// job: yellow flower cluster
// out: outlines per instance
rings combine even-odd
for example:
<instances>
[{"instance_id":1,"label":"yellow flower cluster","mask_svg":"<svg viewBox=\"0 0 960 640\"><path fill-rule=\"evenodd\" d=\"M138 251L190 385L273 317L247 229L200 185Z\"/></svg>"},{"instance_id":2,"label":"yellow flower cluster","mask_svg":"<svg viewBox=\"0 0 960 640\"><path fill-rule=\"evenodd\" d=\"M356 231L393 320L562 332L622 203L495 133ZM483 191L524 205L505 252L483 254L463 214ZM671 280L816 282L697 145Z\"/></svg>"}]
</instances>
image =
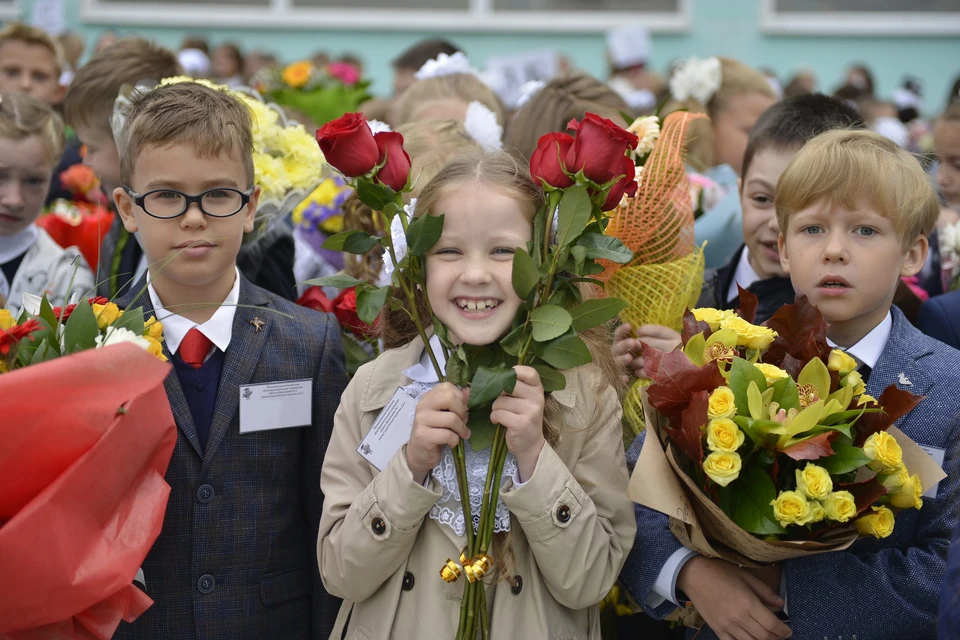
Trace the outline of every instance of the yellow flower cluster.
<instances>
[{"instance_id":1,"label":"yellow flower cluster","mask_svg":"<svg viewBox=\"0 0 960 640\"><path fill-rule=\"evenodd\" d=\"M855 516L857 511L855 499L849 491L834 491L832 479L826 469L812 463L807 463L804 469L796 469L797 490L793 491L783 491L771 502L775 517L783 527L794 525L801 526L818 522L826 519L842 523L847 522Z\"/></svg>"},{"instance_id":2,"label":"yellow flower cluster","mask_svg":"<svg viewBox=\"0 0 960 640\"><path fill-rule=\"evenodd\" d=\"M854 525L859 532L864 535L872 535L878 539L887 537L892 534L895 522L893 512L888 508L884 506L874 506L872 509L874 513L862 517L855 521Z\"/></svg>"},{"instance_id":3,"label":"yellow flower cluster","mask_svg":"<svg viewBox=\"0 0 960 640\"><path fill-rule=\"evenodd\" d=\"M867 465L873 470L878 472L878 479L888 490L889 502L895 507L904 509L909 508L922 508L923 487L919 476L915 474L911 476L903 463L902 450L896 439L885 431L881 431L870 436L863 445L864 454L872 461Z\"/></svg>"},{"instance_id":4,"label":"yellow flower cluster","mask_svg":"<svg viewBox=\"0 0 960 640\"><path fill-rule=\"evenodd\" d=\"M765 349L771 345L778 334L769 328L756 325L750 323L737 316L731 316L723 319L720 324L721 329L729 329L733 331L737 334L737 345L759 351Z\"/></svg>"},{"instance_id":5,"label":"yellow flower cluster","mask_svg":"<svg viewBox=\"0 0 960 640\"><path fill-rule=\"evenodd\" d=\"M163 326L155 316L151 316L144 324L143 338L147 340L148 344L147 351L161 360L168 361L162 350ZM114 303L110 302L106 304L93 304L92 308L100 330L104 331L122 317L124 312Z\"/></svg>"}]
</instances>

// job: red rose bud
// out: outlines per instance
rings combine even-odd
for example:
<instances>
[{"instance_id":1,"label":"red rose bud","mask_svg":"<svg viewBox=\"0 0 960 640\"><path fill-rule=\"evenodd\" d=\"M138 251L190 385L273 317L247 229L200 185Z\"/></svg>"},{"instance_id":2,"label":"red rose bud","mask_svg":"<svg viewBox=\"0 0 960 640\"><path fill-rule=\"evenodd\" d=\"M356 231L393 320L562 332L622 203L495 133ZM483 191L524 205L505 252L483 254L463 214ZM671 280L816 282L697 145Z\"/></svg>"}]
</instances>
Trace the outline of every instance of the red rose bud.
<instances>
[{"instance_id":1,"label":"red rose bud","mask_svg":"<svg viewBox=\"0 0 960 640\"><path fill-rule=\"evenodd\" d=\"M637 136L616 125L611 121L591 113L587 113L581 122L571 121L567 127L577 132L574 141L566 155L564 163L571 173L583 172L586 178L597 184L605 184L622 172L623 159L628 149L635 149L639 141Z\"/></svg>"},{"instance_id":2,"label":"red rose bud","mask_svg":"<svg viewBox=\"0 0 960 640\"><path fill-rule=\"evenodd\" d=\"M375 168L378 163L379 151L373 134L363 116L358 113L349 113L324 125L316 134L317 141L328 163L346 177L353 178L367 174Z\"/></svg>"},{"instance_id":3,"label":"red rose bud","mask_svg":"<svg viewBox=\"0 0 960 640\"><path fill-rule=\"evenodd\" d=\"M318 311L328 313L332 313L334 308L332 303L323 291L322 287L316 286L312 286L304 292L304 293L296 302L297 305L312 309Z\"/></svg>"},{"instance_id":4,"label":"red rose bud","mask_svg":"<svg viewBox=\"0 0 960 640\"><path fill-rule=\"evenodd\" d=\"M374 332L374 328L360 320L357 311L357 295L355 286L341 292L333 301L334 313L342 327L350 331L355 335L361 338L371 336Z\"/></svg>"},{"instance_id":5,"label":"red rose bud","mask_svg":"<svg viewBox=\"0 0 960 640\"><path fill-rule=\"evenodd\" d=\"M574 182L572 178L565 173L562 161L574 143L574 137L564 133L548 133L540 138L537 148L531 156L530 165L531 176L539 183L555 188L565 188L571 186Z\"/></svg>"},{"instance_id":6,"label":"red rose bud","mask_svg":"<svg viewBox=\"0 0 960 640\"><path fill-rule=\"evenodd\" d=\"M378 151L377 165L385 162L376 175L376 180L396 191L400 191L404 189L408 181L411 168L411 159L403 147L403 138L401 134L396 132L381 132L376 134L374 138Z\"/></svg>"},{"instance_id":7,"label":"red rose bud","mask_svg":"<svg viewBox=\"0 0 960 640\"><path fill-rule=\"evenodd\" d=\"M622 166L618 174L622 174L625 176L612 186L602 207L602 211L609 211L615 208L621 201L624 195L633 198L636 194L638 185L635 179L635 166L633 162L630 158L623 156L623 161Z\"/></svg>"}]
</instances>

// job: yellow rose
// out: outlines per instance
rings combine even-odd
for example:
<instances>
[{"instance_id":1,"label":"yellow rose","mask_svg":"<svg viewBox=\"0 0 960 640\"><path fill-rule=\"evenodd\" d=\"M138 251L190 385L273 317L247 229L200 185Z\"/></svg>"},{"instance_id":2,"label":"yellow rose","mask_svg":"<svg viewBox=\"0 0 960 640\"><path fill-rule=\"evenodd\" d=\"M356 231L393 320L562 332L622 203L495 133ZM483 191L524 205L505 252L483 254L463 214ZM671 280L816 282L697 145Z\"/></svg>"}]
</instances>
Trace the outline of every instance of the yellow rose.
<instances>
[{"instance_id":1,"label":"yellow rose","mask_svg":"<svg viewBox=\"0 0 960 640\"><path fill-rule=\"evenodd\" d=\"M744 442L745 438L744 434L733 421L727 418L719 418L711 421L707 428L707 443L711 451L717 451L727 453L732 453L738 450Z\"/></svg>"},{"instance_id":2,"label":"yellow rose","mask_svg":"<svg viewBox=\"0 0 960 640\"><path fill-rule=\"evenodd\" d=\"M857 369L857 363L855 359L842 350L836 349L831 351L828 360L828 370L835 371L842 377L849 373Z\"/></svg>"},{"instance_id":3,"label":"yellow rose","mask_svg":"<svg viewBox=\"0 0 960 640\"><path fill-rule=\"evenodd\" d=\"M727 310L719 310L711 308L692 309L693 316L699 321L707 323L712 331L716 331L723 320L730 317L734 317L734 312Z\"/></svg>"},{"instance_id":4,"label":"yellow rose","mask_svg":"<svg viewBox=\"0 0 960 640\"><path fill-rule=\"evenodd\" d=\"M148 342L147 351L163 361L167 361L167 358L164 353L160 341L148 335L143 336Z\"/></svg>"},{"instance_id":5,"label":"yellow rose","mask_svg":"<svg viewBox=\"0 0 960 640\"><path fill-rule=\"evenodd\" d=\"M708 416L710 419L731 418L736 415L735 397L731 389L725 386L721 386L714 390L709 398L708 411Z\"/></svg>"},{"instance_id":6,"label":"yellow rose","mask_svg":"<svg viewBox=\"0 0 960 640\"><path fill-rule=\"evenodd\" d=\"M778 380L788 378L789 374L785 371L773 365L762 363L756 363L755 366L764 376L768 385L771 385L778 381Z\"/></svg>"},{"instance_id":7,"label":"yellow rose","mask_svg":"<svg viewBox=\"0 0 960 640\"><path fill-rule=\"evenodd\" d=\"M832 480L829 473L823 468L812 463L808 462L802 471L798 469L796 471L797 490L801 492L809 498L817 500L825 498L832 492L833 488Z\"/></svg>"},{"instance_id":8,"label":"yellow rose","mask_svg":"<svg viewBox=\"0 0 960 640\"><path fill-rule=\"evenodd\" d=\"M98 327L102 330L111 325L124 313L113 302L108 302L106 305L94 304L92 306L94 314L97 319Z\"/></svg>"},{"instance_id":9,"label":"yellow rose","mask_svg":"<svg viewBox=\"0 0 960 640\"><path fill-rule=\"evenodd\" d=\"M0 309L0 329L4 330L8 330L17 324L16 320L8 310L4 309Z\"/></svg>"},{"instance_id":10,"label":"yellow rose","mask_svg":"<svg viewBox=\"0 0 960 640\"><path fill-rule=\"evenodd\" d=\"M923 492L923 487L918 475L914 474L913 476L909 476L906 481L902 484L899 491L890 495L890 503L895 507L902 509L914 508L918 509L922 508L923 504L922 498Z\"/></svg>"},{"instance_id":11,"label":"yellow rose","mask_svg":"<svg viewBox=\"0 0 960 640\"><path fill-rule=\"evenodd\" d=\"M841 382L841 386L845 387L849 386L853 386L855 388L863 384L862 377L860 373L856 371L852 371L842 378Z\"/></svg>"},{"instance_id":12,"label":"yellow rose","mask_svg":"<svg viewBox=\"0 0 960 640\"><path fill-rule=\"evenodd\" d=\"M880 472L887 471L897 471L902 465L902 449L894 438L884 431L880 431L870 436L863 446L864 453L872 461L868 465L872 470Z\"/></svg>"},{"instance_id":13,"label":"yellow rose","mask_svg":"<svg viewBox=\"0 0 960 640\"><path fill-rule=\"evenodd\" d=\"M890 491L897 491L911 478L905 466L902 466L897 469L887 473L882 473L877 476L877 480Z\"/></svg>"},{"instance_id":14,"label":"yellow rose","mask_svg":"<svg viewBox=\"0 0 960 640\"><path fill-rule=\"evenodd\" d=\"M774 516L783 528L792 525L805 525L813 522L818 512L812 507L812 503L808 501L804 494L798 491L783 491L770 503L773 507Z\"/></svg>"},{"instance_id":15,"label":"yellow rose","mask_svg":"<svg viewBox=\"0 0 960 640\"><path fill-rule=\"evenodd\" d=\"M737 316L731 316L721 320L720 327L732 330L738 335L738 345L743 346L749 349L762 350L770 346L776 337L777 333L766 327L754 325Z\"/></svg>"},{"instance_id":16,"label":"yellow rose","mask_svg":"<svg viewBox=\"0 0 960 640\"><path fill-rule=\"evenodd\" d=\"M815 501L810 501L809 504L811 509L812 515L811 523L815 523L820 522L827 518L827 513L823 506L819 502Z\"/></svg>"},{"instance_id":17,"label":"yellow rose","mask_svg":"<svg viewBox=\"0 0 960 640\"><path fill-rule=\"evenodd\" d=\"M726 486L736 479L739 475L741 468L741 459L738 453L713 452L707 456L703 463L703 469L707 476L717 484L721 486Z\"/></svg>"},{"instance_id":18,"label":"yellow rose","mask_svg":"<svg viewBox=\"0 0 960 640\"><path fill-rule=\"evenodd\" d=\"M145 324L144 336L152 338L155 340L159 341L163 339L163 326L161 322L159 322L155 316L151 316Z\"/></svg>"},{"instance_id":19,"label":"yellow rose","mask_svg":"<svg viewBox=\"0 0 960 640\"><path fill-rule=\"evenodd\" d=\"M852 494L847 491L838 491L830 494L819 502L825 511L826 517L831 520L842 523L847 522L856 516L857 510L855 500Z\"/></svg>"},{"instance_id":20,"label":"yellow rose","mask_svg":"<svg viewBox=\"0 0 960 640\"><path fill-rule=\"evenodd\" d=\"M888 508L884 506L877 507L872 507L874 513L861 517L855 521L854 525L862 535L872 535L879 539L888 537L893 532L895 520L893 512Z\"/></svg>"}]
</instances>

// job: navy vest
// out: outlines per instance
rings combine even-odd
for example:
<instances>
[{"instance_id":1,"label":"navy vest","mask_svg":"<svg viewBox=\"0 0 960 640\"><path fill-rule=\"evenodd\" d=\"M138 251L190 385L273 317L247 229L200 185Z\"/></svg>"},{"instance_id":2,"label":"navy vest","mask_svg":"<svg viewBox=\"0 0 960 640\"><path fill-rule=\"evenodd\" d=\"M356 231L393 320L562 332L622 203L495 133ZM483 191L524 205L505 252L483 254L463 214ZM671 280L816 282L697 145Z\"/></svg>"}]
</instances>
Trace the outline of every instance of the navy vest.
<instances>
[{"instance_id":1,"label":"navy vest","mask_svg":"<svg viewBox=\"0 0 960 640\"><path fill-rule=\"evenodd\" d=\"M213 353L199 369L195 369L189 365L185 364L177 353L170 359L174 366L184 395L190 410L201 446L205 448L208 439L225 357L225 353L216 348Z\"/></svg>"}]
</instances>

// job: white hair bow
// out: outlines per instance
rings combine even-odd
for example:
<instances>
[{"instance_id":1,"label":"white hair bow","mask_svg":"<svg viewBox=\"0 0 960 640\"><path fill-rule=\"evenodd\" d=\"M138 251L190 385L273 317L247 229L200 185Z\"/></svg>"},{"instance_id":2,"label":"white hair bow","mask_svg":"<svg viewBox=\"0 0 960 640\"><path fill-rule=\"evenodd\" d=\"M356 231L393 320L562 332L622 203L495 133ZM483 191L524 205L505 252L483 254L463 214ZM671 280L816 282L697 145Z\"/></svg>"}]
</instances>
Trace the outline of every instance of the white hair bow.
<instances>
[{"instance_id":1,"label":"white hair bow","mask_svg":"<svg viewBox=\"0 0 960 640\"><path fill-rule=\"evenodd\" d=\"M722 75L720 61L715 56L702 60L691 58L683 61L678 65L669 82L670 91L676 100L683 101L693 98L702 104L706 105L722 84Z\"/></svg>"}]
</instances>

